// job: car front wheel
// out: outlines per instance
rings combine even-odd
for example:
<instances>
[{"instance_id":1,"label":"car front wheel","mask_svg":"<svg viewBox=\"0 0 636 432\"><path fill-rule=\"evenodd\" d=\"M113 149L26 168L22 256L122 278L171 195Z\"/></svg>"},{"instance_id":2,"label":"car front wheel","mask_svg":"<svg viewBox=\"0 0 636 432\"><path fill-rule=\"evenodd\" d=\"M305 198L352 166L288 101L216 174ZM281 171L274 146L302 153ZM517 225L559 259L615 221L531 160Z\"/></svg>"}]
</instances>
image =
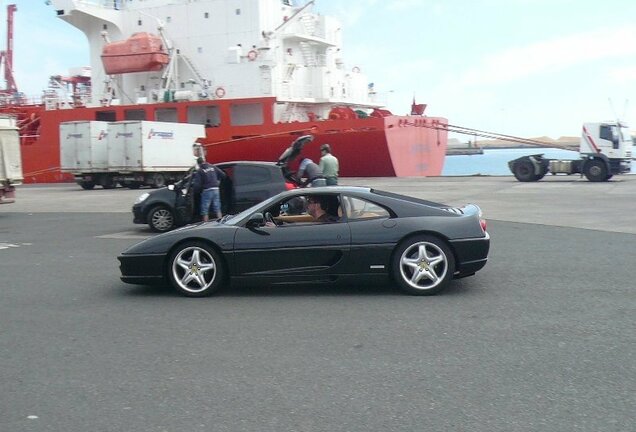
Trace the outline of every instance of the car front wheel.
<instances>
[{"instance_id":1,"label":"car front wheel","mask_svg":"<svg viewBox=\"0 0 636 432\"><path fill-rule=\"evenodd\" d=\"M394 255L392 265L393 275L401 290L412 295L434 295L443 289L449 284L454 272L455 262L452 252L445 242L435 237L427 235L421 235L408 239L399 245Z\"/></svg>"},{"instance_id":2,"label":"car front wheel","mask_svg":"<svg viewBox=\"0 0 636 432\"><path fill-rule=\"evenodd\" d=\"M157 232L165 232L171 230L175 225L175 218L173 212L169 209L163 206L159 206L152 209L148 214L147 218L147 222L152 231Z\"/></svg>"},{"instance_id":3,"label":"car front wheel","mask_svg":"<svg viewBox=\"0 0 636 432\"><path fill-rule=\"evenodd\" d=\"M201 297L210 295L220 288L224 278L225 273L223 265L219 256L212 248L205 244L200 242L188 242L179 246L171 255L169 262L169 278L172 285L182 294L191 297Z\"/></svg>"}]
</instances>

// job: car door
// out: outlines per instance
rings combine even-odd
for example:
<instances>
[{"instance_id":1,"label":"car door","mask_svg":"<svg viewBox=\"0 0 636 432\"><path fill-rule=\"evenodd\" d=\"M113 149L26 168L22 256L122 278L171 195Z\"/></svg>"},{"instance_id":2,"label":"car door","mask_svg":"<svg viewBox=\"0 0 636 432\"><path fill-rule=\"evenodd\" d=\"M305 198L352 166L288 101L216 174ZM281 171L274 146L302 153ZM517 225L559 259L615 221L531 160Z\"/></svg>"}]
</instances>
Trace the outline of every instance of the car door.
<instances>
[{"instance_id":1,"label":"car door","mask_svg":"<svg viewBox=\"0 0 636 432\"><path fill-rule=\"evenodd\" d=\"M175 184L175 188L173 192L175 193L175 215L178 225L186 224L199 217L199 204L200 200L199 193L195 193L192 183L193 177L193 169L183 177L183 179Z\"/></svg>"},{"instance_id":2,"label":"car door","mask_svg":"<svg viewBox=\"0 0 636 432\"><path fill-rule=\"evenodd\" d=\"M297 223L275 227L239 228L236 234L235 240L236 274L240 276L276 276L290 280L310 280L317 277L325 277L343 272L350 248L350 231L347 223Z\"/></svg>"},{"instance_id":3,"label":"car door","mask_svg":"<svg viewBox=\"0 0 636 432\"><path fill-rule=\"evenodd\" d=\"M351 273L358 274L368 274L385 273L389 271L389 267L391 254L396 244L396 240L399 236L397 232L397 221L391 217L389 210L364 198L344 195L342 199L344 212L350 228L351 236L351 259L347 265Z\"/></svg>"}]
</instances>

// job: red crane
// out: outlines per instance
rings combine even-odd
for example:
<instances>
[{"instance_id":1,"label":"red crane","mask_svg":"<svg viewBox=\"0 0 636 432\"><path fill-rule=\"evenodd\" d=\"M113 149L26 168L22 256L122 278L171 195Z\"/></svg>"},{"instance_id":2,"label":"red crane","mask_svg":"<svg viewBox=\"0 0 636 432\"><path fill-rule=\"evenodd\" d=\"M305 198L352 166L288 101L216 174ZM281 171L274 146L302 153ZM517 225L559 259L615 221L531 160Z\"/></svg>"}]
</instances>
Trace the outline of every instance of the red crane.
<instances>
[{"instance_id":1,"label":"red crane","mask_svg":"<svg viewBox=\"0 0 636 432\"><path fill-rule=\"evenodd\" d=\"M0 94L5 95L12 95L18 92L17 87L13 73L13 14L17 11L17 7L14 3L7 6L7 49L3 51L0 51L0 68L4 63L4 76L6 88L0 90Z\"/></svg>"}]
</instances>

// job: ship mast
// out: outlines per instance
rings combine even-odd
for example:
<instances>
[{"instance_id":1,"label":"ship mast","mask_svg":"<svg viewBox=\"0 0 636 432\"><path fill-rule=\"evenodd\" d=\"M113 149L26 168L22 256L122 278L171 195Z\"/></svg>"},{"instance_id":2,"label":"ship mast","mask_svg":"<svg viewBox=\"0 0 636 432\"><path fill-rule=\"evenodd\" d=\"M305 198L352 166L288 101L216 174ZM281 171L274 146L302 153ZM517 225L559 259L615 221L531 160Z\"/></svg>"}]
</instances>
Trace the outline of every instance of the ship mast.
<instances>
[{"instance_id":1,"label":"ship mast","mask_svg":"<svg viewBox=\"0 0 636 432\"><path fill-rule=\"evenodd\" d=\"M7 95L12 95L18 92L13 72L13 14L17 11L17 7L14 3L7 6L7 46L6 50L0 52L0 68L4 63L4 76L6 88L0 90L0 94Z\"/></svg>"}]
</instances>

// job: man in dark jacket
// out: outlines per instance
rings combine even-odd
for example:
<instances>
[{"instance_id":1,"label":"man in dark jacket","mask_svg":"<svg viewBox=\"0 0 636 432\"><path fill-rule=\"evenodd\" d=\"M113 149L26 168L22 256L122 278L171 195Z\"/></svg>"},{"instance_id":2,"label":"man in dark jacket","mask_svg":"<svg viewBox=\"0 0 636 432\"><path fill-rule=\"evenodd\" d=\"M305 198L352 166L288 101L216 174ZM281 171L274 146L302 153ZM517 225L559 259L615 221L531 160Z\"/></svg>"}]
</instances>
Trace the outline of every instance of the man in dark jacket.
<instances>
[{"instance_id":1,"label":"man in dark jacket","mask_svg":"<svg viewBox=\"0 0 636 432\"><path fill-rule=\"evenodd\" d=\"M220 199L219 186L222 179L225 178L225 173L214 165L207 163L201 156L197 160L199 167L194 174L193 182L194 190L200 190L201 197L200 204L200 213L204 222L209 221L209 212L211 206L212 211L218 219L222 216Z\"/></svg>"}]
</instances>

